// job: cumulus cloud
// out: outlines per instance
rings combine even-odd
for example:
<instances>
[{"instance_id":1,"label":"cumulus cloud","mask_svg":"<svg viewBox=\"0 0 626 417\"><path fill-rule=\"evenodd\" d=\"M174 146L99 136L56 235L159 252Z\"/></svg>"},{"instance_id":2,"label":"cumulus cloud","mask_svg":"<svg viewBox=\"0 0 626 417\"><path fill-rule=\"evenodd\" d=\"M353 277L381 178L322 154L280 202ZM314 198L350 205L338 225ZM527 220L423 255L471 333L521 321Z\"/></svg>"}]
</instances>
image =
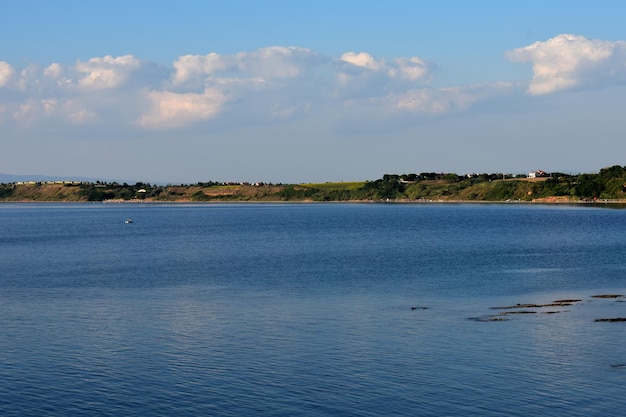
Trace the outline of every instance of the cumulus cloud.
<instances>
[{"instance_id":1,"label":"cumulus cloud","mask_svg":"<svg viewBox=\"0 0 626 417\"><path fill-rule=\"evenodd\" d=\"M391 60L379 59L366 52L346 52L338 58L325 57L307 48L274 46L247 52L225 55L213 52L205 55L185 55L178 58L169 69L154 70L155 65L141 60L132 55L95 57L69 66L56 63L19 69L0 61L0 84L14 89L13 101L0 99L0 111L22 127L51 122L87 126L111 126L155 130L184 128L218 120L222 123L267 123L276 120L288 120L318 111L349 109L351 115L366 114L380 110L380 114L440 114L465 108L487 94L462 88L438 89L425 86L431 81L436 68L434 64L419 57L402 57Z\"/></svg>"},{"instance_id":2,"label":"cumulus cloud","mask_svg":"<svg viewBox=\"0 0 626 417\"><path fill-rule=\"evenodd\" d=\"M3 61L0 61L0 87L3 87L7 85L15 72L14 68L8 63Z\"/></svg>"},{"instance_id":3,"label":"cumulus cloud","mask_svg":"<svg viewBox=\"0 0 626 417\"><path fill-rule=\"evenodd\" d=\"M399 58L390 63L387 62L383 59L378 60L373 56L364 52L357 53L353 52L347 52L342 55L339 61L340 65L338 70L342 80L346 80L353 76L378 73L390 79L403 79L412 82L428 82L432 80L432 74L436 67L434 64L419 57Z\"/></svg>"},{"instance_id":4,"label":"cumulus cloud","mask_svg":"<svg viewBox=\"0 0 626 417\"><path fill-rule=\"evenodd\" d=\"M507 52L508 59L514 62L532 62L533 77L527 92L533 95L546 94L568 89L590 87L616 82L623 83L626 79L626 41L617 41L591 40L585 37L568 34L562 34L543 42L536 42L530 45Z\"/></svg>"},{"instance_id":5,"label":"cumulus cloud","mask_svg":"<svg viewBox=\"0 0 626 417\"><path fill-rule=\"evenodd\" d=\"M180 84L188 81L194 78L198 78L218 72L225 71L229 66L228 60L216 53L211 53L203 56L199 55L189 55L181 56L173 65L175 71L172 77L175 84Z\"/></svg>"},{"instance_id":6,"label":"cumulus cloud","mask_svg":"<svg viewBox=\"0 0 626 417\"><path fill-rule=\"evenodd\" d=\"M398 77L412 81L416 81L420 80L429 81L433 78L431 74L433 67L433 65L418 57L412 57L410 58L400 58L396 59L396 66L389 69L389 75L393 77Z\"/></svg>"},{"instance_id":7,"label":"cumulus cloud","mask_svg":"<svg viewBox=\"0 0 626 417\"><path fill-rule=\"evenodd\" d=\"M307 48L274 46L253 51L226 55L216 54L180 56L169 71L150 71L152 64L144 62L132 55L95 57L69 66L53 63L45 67L31 66L17 71L7 63L0 66L0 79L6 85L11 79L13 87L21 93L14 102L2 102L2 112L23 127L49 122L62 123L69 125L117 126L153 130L184 128L218 120L242 123L261 123L297 118L318 110L350 108L353 115L363 109L378 107L384 113L415 113L438 114L460 108L472 101L462 89L446 92L440 89L425 89L423 85L431 81L435 68L434 64L418 57L397 58L389 62L364 52L347 52L336 59L323 56Z\"/></svg>"},{"instance_id":8,"label":"cumulus cloud","mask_svg":"<svg viewBox=\"0 0 626 417\"><path fill-rule=\"evenodd\" d=\"M141 63L138 59L131 55L117 57L107 56L100 58L92 58L86 62L78 61L75 66L75 70L83 75L78 81L79 86L96 89L108 89L118 87L128 80L131 74L139 68Z\"/></svg>"},{"instance_id":9,"label":"cumulus cloud","mask_svg":"<svg viewBox=\"0 0 626 417\"><path fill-rule=\"evenodd\" d=\"M54 78L58 78L63 74L64 70L62 65L57 63L51 63L44 71L44 75L45 77Z\"/></svg>"},{"instance_id":10,"label":"cumulus cloud","mask_svg":"<svg viewBox=\"0 0 626 417\"><path fill-rule=\"evenodd\" d=\"M337 84L333 89L333 95L338 99L348 100L363 99L374 99L389 95L393 95L427 85L432 81L436 67L433 63L418 57L398 58L389 62L384 59L378 59L365 52L345 52L334 64L335 79Z\"/></svg>"},{"instance_id":11,"label":"cumulus cloud","mask_svg":"<svg viewBox=\"0 0 626 417\"><path fill-rule=\"evenodd\" d=\"M267 80L273 80L299 77L308 72L317 65L323 63L324 59L314 52L307 48L275 46L264 48L251 52L243 52L231 55L222 55L215 53L204 55L186 55L179 58L174 64L175 71L172 77L172 81L176 85L192 82L233 78L243 78L252 77Z\"/></svg>"},{"instance_id":12,"label":"cumulus cloud","mask_svg":"<svg viewBox=\"0 0 626 417\"><path fill-rule=\"evenodd\" d=\"M231 123L259 124L305 117L316 112L334 113L340 121L347 113L352 120L369 120L373 114L380 120L414 120L416 115L438 115L466 110L479 103L523 91L521 87L497 81L471 86L432 87L437 68L436 64L418 56L380 58L366 52L346 52L336 57L327 57L307 48L274 46L232 54L183 55L167 67L141 60L133 55L96 57L69 65L57 63L17 67L0 60L0 123L24 126L48 126L45 124L107 128L156 130L218 125L223 128ZM588 87L626 81L626 43L590 40L581 36L560 35L554 38L510 51L506 55L512 61L533 63L533 74L527 92L533 95L545 94L566 89Z\"/></svg>"},{"instance_id":13,"label":"cumulus cloud","mask_svg":"<svg viewBox=\"0 0 626 417\"><path fill-rule=\"evenodd\" d=\"M71 125L83 125L93 123L98 121L98 113L89 109L87 103L76 100L68 100L61 102L55 98L45 98L40 100L31 99L16 106L11 115L16 124L22 127L30 127L53 120L60 119Z\"/></svg>"},{"instance_id":14,"label":"cumulus cloud","mask_svg":"<svg viewBox=\"0 0 626 417\"><path fill-rule=\"evenodd\" d=\"M364 69L375 71L379 70L385 64L382 62L378 62L372 55L363 52L359 53L351 52L346 52L341 57L341 61L349 63L357 67L366 68Z\"/></svg>"},{"instance_id":15,"label":"cumulus cloud","mask_svg":"<svg viewBox=\"0 0 626 417\"><path fill-rule=\"evenodd\" d=\"M218 114L225 100L223 94L217 90L207 89L201 94L193 93L180 93L153 91L148 94L151 103L151 107L140 119L138 123L142 127L153 129L162 128L182 127L188 124L203 120L208 120Z\"/></svg>"}]
</instances>

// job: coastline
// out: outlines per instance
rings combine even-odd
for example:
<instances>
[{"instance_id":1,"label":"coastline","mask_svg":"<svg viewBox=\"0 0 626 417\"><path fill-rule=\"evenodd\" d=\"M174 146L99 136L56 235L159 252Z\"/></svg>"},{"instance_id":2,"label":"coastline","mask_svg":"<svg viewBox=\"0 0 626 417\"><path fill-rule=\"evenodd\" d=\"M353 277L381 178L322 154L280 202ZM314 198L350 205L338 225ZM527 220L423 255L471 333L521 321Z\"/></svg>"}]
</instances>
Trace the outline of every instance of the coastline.
<instances>
[{"instance_id":1,"label":"coastline","mask_svg":"<svg viewBox=\"0 0 626 417\"><path fill-rule=\"evenodd\" d=\"M309 184L227 184L201 183L190 185L153 186L141 183L133 185L112 183L106 184L0 184L0 203L84 203L107 204L214 204L237 203L322 203L395 204L538 204L622 206L626 204L626 187L601 193L593 193L606 198L586 197L587 192L577 193L578 189L572 188L574 184L557 184L553 182L504 181L460 182L441 180L424 180L406 184L395 180L378 180L373 182Z\"/></svg>"},{"instance_id":2,"label":"coastline","mask_svg":"<svg viewBox=\"0 0 626 417\"><path fill-rule=\"evenodd\" d=\"M151 199L139 200L135 199L129 200L123 200L119 199L98 201L74 200L36 200L32 199L16 200L0 200L0 204L64 204L117 205L135 205L139 204L152 205L213 205L236 204L413 204L417 205L424 204L430 205L467 204L491 204L504 205L516 204L529 205L571 205L594 206L606 206L610 205L621 206L626 206L626 199L579 200L552 198L542 198L530 200L506 200L502 201L486 200L440 199L405 199L371 200L335 200L319 201L310 199L294 200L273 200L269 199L257 200L212 200L200 201L188 199L168 200L155 200Z\"/></svg>"}]
</instances>

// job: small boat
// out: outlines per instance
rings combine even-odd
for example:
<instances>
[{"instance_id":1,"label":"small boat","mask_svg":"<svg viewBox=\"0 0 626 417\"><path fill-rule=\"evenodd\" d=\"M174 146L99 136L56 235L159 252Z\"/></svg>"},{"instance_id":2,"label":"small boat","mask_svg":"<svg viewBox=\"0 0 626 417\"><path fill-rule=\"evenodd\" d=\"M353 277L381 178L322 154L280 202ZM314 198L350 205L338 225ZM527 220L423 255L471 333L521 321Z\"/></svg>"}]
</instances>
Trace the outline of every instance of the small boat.
<instances>
[{"instance_id":1,"label":"small boat","mask_svg":"<svg viewBox=\"0 0 626 417\"><path fill-rule=\"evenodd\" d=\"M132 218L127 218L125 221L126 224L129 224L134 222Z\"/></svg>"}]
</instances>

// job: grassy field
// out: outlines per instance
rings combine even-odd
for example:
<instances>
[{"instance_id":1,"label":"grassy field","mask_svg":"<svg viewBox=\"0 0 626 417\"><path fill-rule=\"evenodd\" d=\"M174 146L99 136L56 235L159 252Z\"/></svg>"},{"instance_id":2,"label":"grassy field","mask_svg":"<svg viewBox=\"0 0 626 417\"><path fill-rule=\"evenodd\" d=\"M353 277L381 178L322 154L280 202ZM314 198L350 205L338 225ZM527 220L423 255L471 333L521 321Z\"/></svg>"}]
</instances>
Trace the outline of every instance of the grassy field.
<instances>
[{"instance_id":1,"label":"grassy field","mask_svg":"<svg viewBox=\"0 0 626 417\"><path fill-rule=\"evenodd\" d=\"M313 183L301 184L301 186L306 187L319 189L327 191L332 190L337 190L341 191L346 190L350 191L358 189L362 187L365 183L365 181L358 182L335 182L317 183Z\"/></svg>"}]
</instances>

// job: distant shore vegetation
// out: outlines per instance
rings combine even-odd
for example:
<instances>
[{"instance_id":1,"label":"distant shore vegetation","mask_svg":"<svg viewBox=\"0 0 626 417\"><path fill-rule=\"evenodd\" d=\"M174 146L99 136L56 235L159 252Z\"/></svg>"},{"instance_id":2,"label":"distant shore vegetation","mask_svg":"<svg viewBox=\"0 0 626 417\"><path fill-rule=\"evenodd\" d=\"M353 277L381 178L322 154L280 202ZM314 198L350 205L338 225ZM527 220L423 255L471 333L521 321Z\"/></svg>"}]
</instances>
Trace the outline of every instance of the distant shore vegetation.
<instances>
[{"instance_id":1,"label":"distant shore vegetation","mask_svg":"<svg viewBox=\"0 0 626 417\"><path fill-rule=\"evenodd\" d=\"M0 201L9 202L51 201L98 202L229 202L241 201L258 202L300 201L325 202L338 201L453 202L457 201L480 202L615 202L626 203L626 166L615 165L605 168L594 174L571 174L539 171L525 175L515 175L498 173L466 174L424 172L417 174L386 174L381 178L373 181L288 184L215 182L213 181L174 185L156 185L140 182L131 185L126 183L108 182L55 181L47 182L16 182L0 184Z\"/></svg>"}]
</instances>

